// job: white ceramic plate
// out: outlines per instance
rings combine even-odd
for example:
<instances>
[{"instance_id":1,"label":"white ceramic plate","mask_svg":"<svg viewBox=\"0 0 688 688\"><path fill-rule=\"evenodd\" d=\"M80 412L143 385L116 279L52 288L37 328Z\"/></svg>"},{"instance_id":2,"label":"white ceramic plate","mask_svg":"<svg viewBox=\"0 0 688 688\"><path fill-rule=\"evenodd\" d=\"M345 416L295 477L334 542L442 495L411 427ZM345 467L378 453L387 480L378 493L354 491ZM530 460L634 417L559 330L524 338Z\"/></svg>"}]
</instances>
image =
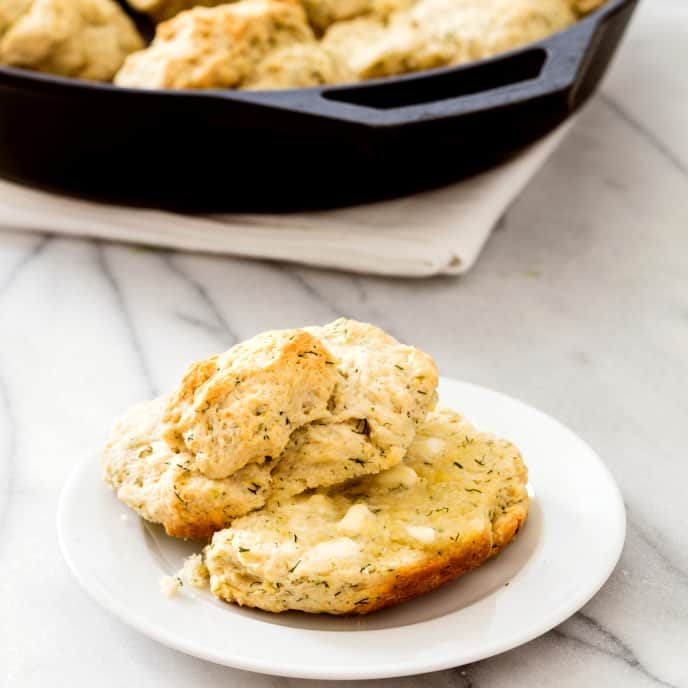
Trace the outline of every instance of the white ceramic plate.
<instances>
[{"instance_id":1,"label":"white ceramic plate","mask_svg":"<svg viewBox=\"0 0 688 688\"><path fill-rule=\"evenodd\" d=\"M174 573L188 554L200 550L202 543L167 538L161 528L148 525L123 506L102 481L98 461L92 458L78 466L63 490L58 513L58 533L65 558L80 583L102 605L130 626L170 647L213 662L252 671L294 677L320 679L369 679L416 674L458 666L489 657L536 638L567 618L588 601L608 578L619 558L625 535L625 514L621 496L606 467L583 441L550 417L518 401L474 385L443 379L439 388L442 402L465 413L477 426L508 438L520 447L529 468L532 502L529 519L516 540L496 559L460 579L416 600L360 618L343 618L293 613L274 615L219 602L207 591L183 589L174 599L163 596L158 588L161 575Z\"/></svg>"}]
</instances>

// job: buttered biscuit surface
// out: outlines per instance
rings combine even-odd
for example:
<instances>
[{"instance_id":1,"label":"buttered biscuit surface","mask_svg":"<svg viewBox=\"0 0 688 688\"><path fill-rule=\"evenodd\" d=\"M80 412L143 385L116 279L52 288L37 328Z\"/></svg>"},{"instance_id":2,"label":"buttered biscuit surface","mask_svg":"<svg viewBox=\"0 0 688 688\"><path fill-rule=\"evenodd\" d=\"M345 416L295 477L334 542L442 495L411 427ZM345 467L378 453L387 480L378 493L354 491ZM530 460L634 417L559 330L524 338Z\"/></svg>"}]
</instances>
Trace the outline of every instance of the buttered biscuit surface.
<instances>
[{"instance_id":1,"label":"buttered biscuit surface","mask_svg":"<svg viewBox=\"0 0 688 688\"><path fill-rule=\"evenodd\" d=\"M527 472L517 448L507 441L479 432L455 412L439 411L431 413L412 444L405 462L377 475L287 499L271 498L263 509L236 520L230 528L216 533L205 553L212 592L228 601L276 612L294 609L315 613L362 614L414 597L462 574L492 557L511 541L526 518L528 509Z\"/></svg>"}]
</instances>

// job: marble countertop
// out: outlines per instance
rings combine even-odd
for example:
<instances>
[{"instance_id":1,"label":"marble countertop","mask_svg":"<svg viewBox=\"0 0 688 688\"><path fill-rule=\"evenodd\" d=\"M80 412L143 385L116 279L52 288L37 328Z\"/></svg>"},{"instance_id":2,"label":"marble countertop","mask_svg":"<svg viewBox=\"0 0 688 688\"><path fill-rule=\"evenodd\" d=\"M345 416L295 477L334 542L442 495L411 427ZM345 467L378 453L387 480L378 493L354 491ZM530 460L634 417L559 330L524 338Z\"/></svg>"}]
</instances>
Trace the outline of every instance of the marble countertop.
<instances>
[{"instance_id":1,"label":"marble countertop","mask_svg":"<svg viewBox=\"0 0 688 688\"><path fill-rule=\"evenodd\" d=\"M147 686L291 686L305 682L253 675L205 663L160 646L117 622L82 592L61 559L55 531L55 511L60 488L75 463L100 446L111 418L132 402L169 388L189 362L264 329L326 321L342 314L374 322L434 354L444 374L489 386L534 404L568 424L596 448L616 476L626 502L630 530L620 564L603 590L579 613L547 635L493 659L433 675L368 683L391 688L578 686L688 686L688 519L685 505L688 464L686 437L688 350L688 8L684 0L645 0L602 91L582 115L570 136L503 219L476 267L465 277L411 281L362 277L283 265L160 251L18 232L0 234L0 685Z\"/></svg>"}]
</instances>

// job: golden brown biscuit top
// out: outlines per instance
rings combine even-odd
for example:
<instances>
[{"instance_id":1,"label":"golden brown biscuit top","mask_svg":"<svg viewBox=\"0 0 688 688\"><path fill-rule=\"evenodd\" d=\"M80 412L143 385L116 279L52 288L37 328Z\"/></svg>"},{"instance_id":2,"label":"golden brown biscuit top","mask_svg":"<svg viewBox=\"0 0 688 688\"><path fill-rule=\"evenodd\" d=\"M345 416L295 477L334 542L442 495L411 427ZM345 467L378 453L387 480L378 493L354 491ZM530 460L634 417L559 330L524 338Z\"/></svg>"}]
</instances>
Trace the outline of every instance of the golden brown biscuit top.
<instances>
[{"instance_id":1,"label":"golden brown biscuit top","mask_svg":"<svg viewBox=\"0 0 688 688\"><path fill-rule=\"evenodd\" d=\"M249 463L258 463L280 456L294 429L327 415L327 404L338 378L330 353L316 337L302 330L285 330L265 333L236 346L224 353L193 364L188 371L165 411L164 422L168 425L164 435L171 447L190 452L196 468L209 477L225 478Z\"/></svg>"},{"instance_id":2,"label":"golden brown biscuit top","mask_svg":"<svg viewBox=\"0 0 688 688\"><path fill-rule=\"evenodd\" d=\"M26 2L15 0L2 0L0 12L0 62L17 67L85 79L108 81L112 79L128 54L143 47L143 43L132 21L115 0L33 0Z\"/></svg>"},{"instance_id":3,"label":"golden brown biscuit top","mask_svg":"<svg viewBox=\"0 0 688 688\"><path fill-rule=\"evenodd\" d=\"M296 0L245 0L212 8L198 7L181 13L157 27L155 39L147 49L130 56L114 82L123 86L145 88L176 88L199 89L238 87L252 74L258 64L272 51L294 43L307 43L315 40L302 7Z\"/></svg>"}]
</instances>

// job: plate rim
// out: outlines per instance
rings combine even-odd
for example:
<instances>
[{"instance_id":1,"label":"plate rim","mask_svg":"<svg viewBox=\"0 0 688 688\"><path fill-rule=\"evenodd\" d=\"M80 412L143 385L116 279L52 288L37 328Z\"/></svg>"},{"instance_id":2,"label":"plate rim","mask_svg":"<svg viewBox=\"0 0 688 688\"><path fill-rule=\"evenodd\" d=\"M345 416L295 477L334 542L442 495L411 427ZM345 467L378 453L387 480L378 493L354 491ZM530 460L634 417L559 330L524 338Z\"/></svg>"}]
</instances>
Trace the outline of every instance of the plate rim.
<instances>
[{"instance_id":1,"label":"plate rim","mask_svg":"<svg viewBox=\"0 0 688 688\"><path fill-rule=\"evenodd\" d=\"M574 431L555 418L524 401L482 385L443 376L439 379L445 384L455 384L500 397L530 413L543 418L580 442L605 476L609 487L610 521L616 534L616 539L607 560L607 565L594 583L582 589L565 604L558 605L544 618L525 632L514 631L504 636L499 636L497 642L487 643L454 659L446 657L411 660L404 664L385 662L360 666L354 663L343 665L330 665L326 668L289 664L274 660L248 658L241 654L233 654L231 649L221 652L203 647L194 639L184 638L122 604L114 598L94 579L84 575L75 561L66 540L68 532L65 523L70 494L75 488L82 473L93 467L94 456L87 456L75 465L64 484L58 501L56 523L59 546L69 569L85 592L116 618L147 637L182 653L223 666L262 674L293 678L321 680L365 680L403 677L445 670L490 658L520 646L548 632L574 614L592 599L607 581L619 562L626 538L627 520L623 497L611 471L594 449ZM283 626L285 633L311 631ZM367 632L373 634L384 633L393 629L375 629ZM429 619L414 625L434 624L438 619Z\"/></svg>"}]
</instances>

